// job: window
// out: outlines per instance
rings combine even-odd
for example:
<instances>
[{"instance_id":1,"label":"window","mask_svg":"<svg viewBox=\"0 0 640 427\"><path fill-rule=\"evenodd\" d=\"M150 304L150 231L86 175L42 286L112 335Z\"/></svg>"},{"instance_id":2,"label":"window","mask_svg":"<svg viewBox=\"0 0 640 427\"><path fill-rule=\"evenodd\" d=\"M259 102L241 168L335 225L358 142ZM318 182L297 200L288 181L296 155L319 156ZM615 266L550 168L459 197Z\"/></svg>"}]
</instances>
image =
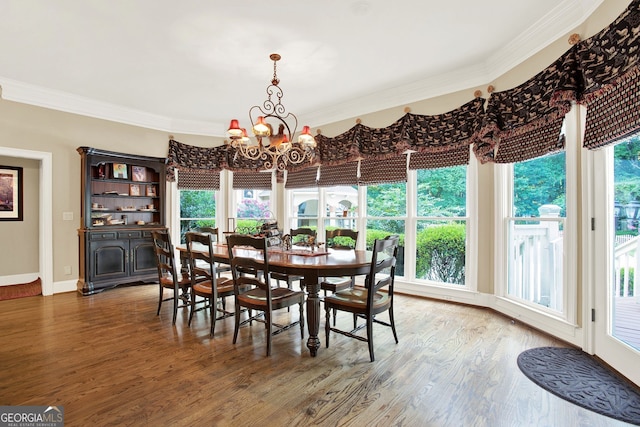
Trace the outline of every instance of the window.
<instances>
[{"instance_id":1,"label":"window","mask_svg":"<svg viewBox=\"0 0 640 427\"><path fill-rule=\"evenodd\" d=\"M319 192L317 187L311 188L298 188L290 191L292 212L290 212L291 221L290 224L290 228L298 228L303 227L310 228L317 230L318 226L319 210Z\"/></svg>"},{"instance_id":2,"label":"window","mask_svg":"<svg viewBox=\"0 0 640 427\"><path fill-rule=\"evenodd\" d=\"M417 279L423 279L447 284L460 285L465 285L466 247L467 222L466 211L467 165L463 165L444 168L417 170L416 189L416 265L415 274Z\"/></svg>"},{"instance_id":3,"label":"window","mask_svg":"<svg viewBox=\"0 0 640 427\"><path fill-rule=\"evenodd\" d=\"M261 189L240 189L235 191L236 205L236 230L242 232L253 233L260 227L264 219L273 217L270 207L271 190Z\"/></svg>"},{"instance_id":4,"label":"window","mask_svg":"<svg viewBox=\"0 0 640 427\"><path fill-rule=\"evenodd\" d=\"M186 232L201 227L216 227L216 195L217 191L211 190L179 190L180 210L180 243L184 245Z\"/></svg>"},{"instance_id":5,"label":"window","mask_svg":"<svg viewBox=\"0 0 640 427\"><path fill-rule=\"evenodd\" d=\"M237 232L253 234L257 232L266 218L273 218L273 214L271 208L271 195L273 172L234 172L232 175L233 182L232 187L234 191L233 196L235 203L235 214L230 216L235 217L235 223L232 225L230 220L229 228L235 228Z\"/></svg>"},{"instance_id":6,"label":"window","mask_svg":"<svg viewBox=\"0 0 640 427\"><path fill-rule=\"evenodd\" d=\"M404 182L397 182L373 185L366 186L366 249L371 250L375 239L382 239L389 235L394 234L400 236L400 246L398 250L398 257L396 269L396 275L400 276L404 276L404 249L407 196L406 191L407 184Z\"/></svg>"},{"instance_id":7,"label":"window","mask_svg":"<svg viewBox=\"0 0 640 427\"><path fill-rule=\"evenodd\" d=\"M341 186L329 187L325 189L325 217L324 225L326 230L339 229L337 228L357 230L358 206L358 188L355 184L350 186Z\"/></svg>"},{"instance_id":8,"label":"window","mask_svg":"<svg viewBox=\"0 0 640 427\"><path fill-rule=\"evenodd\" d=\"M566 168L565 151L513 164L513 190L508 223L508 266L507 293L509 297L531 304L562 313L564 305L564 231L566 224Z\"/></svg>"}]
</instances>

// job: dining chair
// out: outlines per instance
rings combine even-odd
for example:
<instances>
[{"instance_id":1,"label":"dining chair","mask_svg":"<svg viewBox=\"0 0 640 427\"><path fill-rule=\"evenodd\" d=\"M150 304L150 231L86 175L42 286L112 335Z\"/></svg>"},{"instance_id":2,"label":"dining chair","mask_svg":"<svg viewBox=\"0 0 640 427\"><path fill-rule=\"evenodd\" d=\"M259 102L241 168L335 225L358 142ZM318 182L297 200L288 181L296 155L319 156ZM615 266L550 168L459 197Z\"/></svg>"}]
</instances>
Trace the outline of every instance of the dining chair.
<instances>
[{"instance_id":1,"label":"dining chair","mask_svg":"<svg viewBox=\"0 0 640 427\"><path fill-rule=\"evenodd\" d=\"M214 337L216 321L233 315L233 313L226 311L225 298L233 295L233 280L226 278L218 278L216 271L216 264L213 259L213 240L211 235L207 233L187 232L185 236L186 238L187 252L190 266L191 286L190 313L188 324L190 327L195 310L196 297L204 298L208 303L211 321L210 332L211 337ZM219 299L222 307L218 308Z\"/></svg>"},{"instance_id":2,"label":"dining chair","mask_svg":"<svg viewBox=\"0 0 640 427\"><path fill-rule=\"evenodd\" d=\"M341 250L355 250L357 243L358 235L358 231L347 229L334 229L325 231L325 244L328 249ZM351 276L352 277L325 277L321 279L320 287L324 292L324 296L326 297L328 292L335 293L335 292L350 288L355 284L355 277ZM336 323L336 310L334 310L334 326Z\"/></svg>"},{"instance_id":3,"label":"dining chair","mask_svg":"<svg viewBox=\"0 0 640 427\"><path fill-rule=\"evenodd\" d=\"M220 242L219 233L219 229L216 227L197 227L194 231L201 233L210 234L214 243ZM221 273L230 272L230 266L224 264L216 263L216 267L217 277L221 277Z\"/></svg>"},{"instance_id":4,"label":"dining chair","mask_svg":"<svg viewBox=\"0 0 640 427\"><path fill-rule=\"evenodd\" d=\"M291 229L289 234L291 238L292 246L304 246L308 244L310 238L317 239L317 234L315 230L308 228L299 228L297 229ZM286 282L288 288L293 289L293 282L299 282L301 290L303 287L303 277L298 275L291 275L283 273L272 272L272 278L278 282L282 281Z\"/></svg>"},{"instance_id":5,"label":"dining chair","mask_svg":"<svg viewBox=\"0 0 640 427\"><path fill-rule=\"evenodd\" d=\"M370 362L374 362L373 331L373 323L381 324L391 328L397 345L398 341L393 314L393 295L395 270L399 236L389 236L384 239L375 239L373 246L373 250L369 273L366 278L364 286L357 286L336 292L324 298L324 304L326 316L325 330L326 336L326 347L329 348L329 337L331 331L369 343ZM354 315L354 329L350 331L341 330L330 325L330 313L334 310L349 312ZM376 315L388 311L389 322L385 322L376 318ZM366 337L355 334L361 329L366 327ZM357 327L356 320L364 317L365 323Z\"/></svg>"},{"instance_id":6,"label":"dining chair","mask_svg":"<svg viewBox=\"0 0 640 427\"><path fill-rule=\"evenodd\" d=\"M251 325L254 320L265 323L267 342L267 356L271 355L272 341L272 336L299 324L302 339L304 337L304 318L303 307L305 296L304 292L282 287L271 287L270 282L270 272L268 260L268 247L267 238L233 234L227 237L227 242L234 286L235 306L235 323L233 343L236 343L239 329L241 325L247 324ZM299 304L299 320L284 325L273 323L273 311L286 308ZM241 271L247 269L261 271L261 275L242 275ZM241 322L240 317L242 307L247 308L248 318ZM260 311L255 315L251 314L253 310Z\"/></svg>"},{"instance_id":7,"label":"dining chair","mask_svg":"<svg viewBox=\"0 0 640 427\"><path fill-rule=\"evenodd\" d=\"M159 231L154 229L152 236L157 264L159 291L159 299L157 311L157 315L159 315L163 301L173 300L173 317L172 324L176 324L177 312L178 308L184 307L188 307L189 296L191 284L191 280L188 274L183 275L176 266L174 246L171 241L171 237L168 230ZM170 298L164 298L164 289L171 289L173 293ZM180 306L180 300L184 302Z\"/></svg>"}]
</instances>

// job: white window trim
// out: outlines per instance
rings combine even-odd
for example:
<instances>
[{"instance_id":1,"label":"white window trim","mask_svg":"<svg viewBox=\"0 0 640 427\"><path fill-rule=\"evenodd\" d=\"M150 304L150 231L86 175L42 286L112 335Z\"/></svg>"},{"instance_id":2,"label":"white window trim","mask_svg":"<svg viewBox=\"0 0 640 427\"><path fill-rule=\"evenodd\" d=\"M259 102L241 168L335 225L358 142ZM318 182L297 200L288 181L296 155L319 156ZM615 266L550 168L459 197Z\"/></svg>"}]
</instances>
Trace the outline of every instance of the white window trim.
<instances>
[{"instance_id":1,"label":"white window trim","mask_svg":"<svg viewBox=\"0 0 640 427\"><path fill-rule=\"evenodd\" d=\"M577 240L578 208L578 162L581 152L582 131L580 109L574 105L565 117L566 157L566 220L564 229L563 302L563 313L550 312L542 307L538 308L523 304L509 297L507 293L508 271L508 230L513 190L513 165L494 165L495 220L495 228L496 240L494 262L495 285L493 309L530 324L535 325L566 341L580 346L583 340L581 329L577 325L577 269L578 263Z\"/></svg>"}]
</instances>

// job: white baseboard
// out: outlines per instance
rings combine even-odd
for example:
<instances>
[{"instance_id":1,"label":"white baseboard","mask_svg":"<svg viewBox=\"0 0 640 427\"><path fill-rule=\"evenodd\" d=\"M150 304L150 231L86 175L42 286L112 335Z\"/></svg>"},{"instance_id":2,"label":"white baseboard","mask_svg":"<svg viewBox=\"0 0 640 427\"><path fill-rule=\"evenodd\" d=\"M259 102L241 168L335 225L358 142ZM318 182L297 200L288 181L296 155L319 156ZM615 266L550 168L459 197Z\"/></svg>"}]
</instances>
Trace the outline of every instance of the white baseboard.
<instances>
[{"instance_id":1,"label":"white baseboard","mask_svg":"<svg viewBox=\"0 0 640 427\"><path fill-rule=\"evenodd\" d=\"M77 280L65 280L67 281L54 282L53 286L54 288L53 294L68 292L76 292L77 290Z\"/></svg>"},{"instance_id":2,"label":"white baseboard","mask_svg":"<svg viewBox=\"0 0 640 427\"><path fill-rule=\"evenodd\" d=\"M40 274L36 273L29 273L16 275L4 276L0 276L0 286L4 286L20 284L28 283L32 282L38 278Z\"/></svg>"}]
</instances>

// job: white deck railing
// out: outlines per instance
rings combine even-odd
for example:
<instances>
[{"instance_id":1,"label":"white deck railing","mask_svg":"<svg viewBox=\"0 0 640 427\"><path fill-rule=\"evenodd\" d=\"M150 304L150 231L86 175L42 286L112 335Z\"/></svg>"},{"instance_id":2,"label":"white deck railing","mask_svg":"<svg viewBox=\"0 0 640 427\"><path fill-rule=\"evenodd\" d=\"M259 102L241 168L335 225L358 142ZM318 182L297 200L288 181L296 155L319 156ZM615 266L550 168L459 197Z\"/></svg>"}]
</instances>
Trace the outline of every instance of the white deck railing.
<instances>
[{"instance_id":1,"label":"white deck railing","mask_svg":"<svg viewBox=\"0 0 640 427\"><path fill-rule=\"evenodd\" d=\"M563 304L563 234L560 230L559 221L549 221L541 220L536 224L515 224L519 219L512 222L510 261L510 285L509 294L556 310L562 310Z\"/></svg>"},{"instance_id":2,"label":"white deck railing","mask_svg":"<svg viewBox=\"0 0 640 427\"><path fill-rule=\"evenodd\" d=\"M640 246L640 236L634 236L629 239L619 239L625 241L616 245L614 255L614 266L615 270L614 283L614 295L620 297L624 298L635 297L630 288L630 270L634 269L634 281L635 283L636 266L640 265L640 250L638 250ZM640 292L635 291L636 300L640 303Z\"/></svg>"}]
</instances>

